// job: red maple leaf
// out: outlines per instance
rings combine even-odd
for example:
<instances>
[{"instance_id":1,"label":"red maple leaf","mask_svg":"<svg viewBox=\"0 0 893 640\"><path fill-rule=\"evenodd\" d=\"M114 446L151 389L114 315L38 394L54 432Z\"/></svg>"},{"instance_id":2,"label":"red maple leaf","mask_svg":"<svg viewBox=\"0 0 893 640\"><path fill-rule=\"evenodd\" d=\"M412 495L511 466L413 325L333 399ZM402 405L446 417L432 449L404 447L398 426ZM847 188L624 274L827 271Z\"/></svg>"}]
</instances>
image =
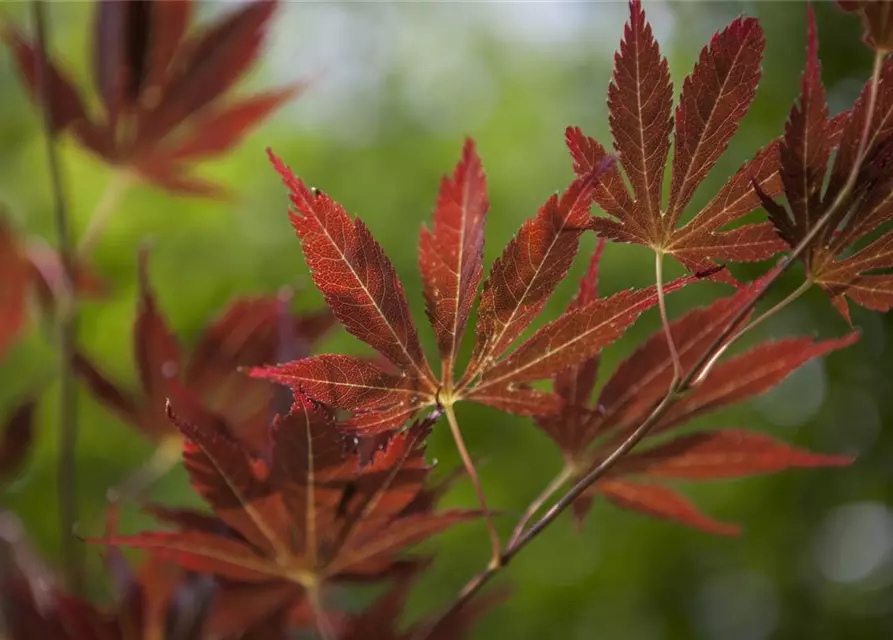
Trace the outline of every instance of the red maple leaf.
<instances>
[{"instance_id":1,"label":"red maple leaf","mask_svg":"<svg viewBox=\"0 0 893 640\"><path fill-rule=\"evenodd\" d=\"M584 517L593 496L601 495L620 507L679 522L714 533L727 534L737 532L737 526L717 522L704 515L671 488L659 483L665 480L705 480L742 477L775 472L790 468L845 465L852 461L846 456L817 454L794 448L765 435L735 430L719 430L684 435L621 458L574 506L578 518ZM673 363L663 330L655 333L616 368L594 401L590 403L598 373L599 359L591 359L556 376L553 388L566 402L561 412L537 418L538 425L560 446L565 458L564 477L574 480L584 477L637 428L666 393L674 376ZM761 343L740 354L722 359L702 382L689 391L665 413L645 438L646 445L696 417L764 393L808 361L853 343L859 337L855 332L843 338L816 342L809 338L788 338ZM758 282L706 307L694 309L669 325L684 372L697 364L743 304L758 291ZM571 307L582 304L596 296L598 259L596 255Z\"/></svg>"},{"instance_id":2,"label":"red maple leaf","mask_svg":"<svg viewBox=\"0 0 893 640\"><path fill-rule=\"evenodd\" d=\"M291 414L276 419L272 429L273 451L269 462L257 456L229 435L225 429L202 414L188 416L202 421L195 424L171 415L184 437L184 462L192 484L213 509L223 528L207 517L173 520L184 526L177 532L154 532L107 538L105 543L139 548L189 569L265 588L269 598L284 601L303 598L304 592L316 592L325 583L335 580L359 580L382 577L403 566L401 551L478 514L467 511L432 512L417 507L430 467L425 464L423 442L436 416L393 437L383 451L363 467L357 452L351 453L335 425L331 412L310 400L297 397Z\"/></svg>"},{"instance_id":3,"label":"red maple leaf","mask_svg":"<svg viewBox=\"0 0 893 640\"><path fill-rule=\"evenodd\" d=\"M21 332L27 321L28 293L33 289L46 312L52 312L57 301L68 293L64 292L65 281L62 264L58 253L43 242L35 241L26 241L18 236L5 216L0 215L0 361ZM77 262L74 266L75 279L74 283L75 295L81 298L94 298L105 293L104 283L83 262Z\"/></svg>"},{"instance_id":4,"label":"red maple leaf","mask_svg":"<svg viewBox=\"0 0 893 640\"><path fill-rule=\"evenodd\" d=\"M270 155L291 194L291 217L314 280L337 317L351 333L373 347L391 364L386 370L365 359L341 355L324 355L277 366L256 368L251 375L277 381L333 407L355 412L344 426L366 435L398 428L423 408L443 406L449 415L456 401L475 401L521 415L552 413L561 402L558 396L531 388L529 384L583 361L618 339L642 312L658 302L655 288L625 291L567 312L511 349L534 320L571 265L589 218L589 204L597 173L577 179L561 196L551 196L534 218L528 219L494 264L480 296L475 349L462 376L454 376L456 355L482 275L483 237L488 204L484 174L472 141L468 140L454 175L443 179L431 229L422 229L420 263L428 315L436 336L441 357L441 374L434 374L423 353L402 286L392 265L360 219L351 220L346 211L323 192L309 188L275 156ZM693 279L675 281L667 290L675 290Z\"/></svg>"},{"instance_id":5,"label":"red maple leaf","mask_svg":"<svg viewBox=\"0 0 893 640\"><path fill-rule=\"evenodd\" d=\"M849 321L848 300L872 310L887 311L893 306L893 234L888 232L875 239L873 234L893 219L893 92L893 61L887 60L881 69L872 119L867 123L872 83L867 83L853 109L836 118L829 118L824 86L821 81L817 34L814 16L810 8L806 70L803 75L799 100L791 110L781 147L782 180L789 211L764 192L761 197L780 236L792 247L803 241L823 216L833 207L831 220L818 234L803 257L809 278L827 292L838 311ZM858 157L863 131L867 132L864 156L853 188L847 192L846 186Z\"/></svg>"},{"instance_id":6,"label":"red maple leaf","mask_svg":"<svg viewBox=\"0 0 893 640\"><path fill-rule=\"evenodd\" d=\"M24 325L27 312L27 294L30 276L30 267L27 259L5 218L0 218L0 361Z\"/></svg>"},{"instance_id":7,"label":"red maple leaf","mask_svg":"<svg viewBox=\"0 0 893 640\"><path fill-rule=\"evenodd\" d=\"M618 168L610 167L593 190L594 200L610 217L594 217L590 225L601 237L647 246L659 254L672 255L695 273L715 267L715 261L745 262L766 259L784 248L768 223L726 227L760 206L750 182L755 181L768 193L775 194L782 188L778 173L778 141L773 141L742 166L698 214L682 226L678 226L696 191L725 150L753 100L760 76L765 37L756 19L740 17L716 35L702 51L694 70L685 80L675 115L674 147L669 199L665 207L662 203L663 183L673 126L672 106L673 92L667 62L662 56L639 0L631 0L629 21L616 60L608 101L614 147L632 191L628 189ZM602 145L571 126L565 134L578 177L590 173L608 154Z\"/></svg>"},{"instance_id":8,"label":"red maple leaf","mask_svg":"<svg viewBox=\"0 0 893 640\"><path fill-rule=\"evenodd\" d=\"M92 113L68 74L55 62L46 60L52 97L51 114L56 130L69 129L80 144L109 163L174 193L213 196L224 195L223 187L191 176L189 163L219 155L240 141L249 131L281 105L301 92L302 83L236 100L226 100L225 96L259 57L263 37L277 4L272 0L251 1L194 34L188 33L195 6L191 0L135 0L126 2L97 2L92 41L92 75L101 104L100 113ZM16 66L33 99L39 96L38 74L41 64L39 49L13 26L5 23L2 35L13 55Z\"/></svg>"},{"instance_id":9,"label":"red maple leaf","mask_svg":"<svg viewBox=\"0 0 893 640\"><path fill-rule=\"evenodd\" d=\"M165 470L179 458L181 435L166 416L165 405L168 398L175 397L217 415L224 416L230 431L258 451L268 448L268 429L276 398L272 387L239 373L239 367L309 355L312 345L332 327L334 319L328 310L294 315L287 308L288 299L260 296L237 299L200 334L190 354L186 354L159 309L148 279L148 254L144 249L139 260L139 307L133 330L134 351L142 392L141 396L135 396L107 378L85 355L75 357L75 371L88 386L95 397L127 423L137 428L158 445L157 463Z\"/></svg>"}]
</instances>

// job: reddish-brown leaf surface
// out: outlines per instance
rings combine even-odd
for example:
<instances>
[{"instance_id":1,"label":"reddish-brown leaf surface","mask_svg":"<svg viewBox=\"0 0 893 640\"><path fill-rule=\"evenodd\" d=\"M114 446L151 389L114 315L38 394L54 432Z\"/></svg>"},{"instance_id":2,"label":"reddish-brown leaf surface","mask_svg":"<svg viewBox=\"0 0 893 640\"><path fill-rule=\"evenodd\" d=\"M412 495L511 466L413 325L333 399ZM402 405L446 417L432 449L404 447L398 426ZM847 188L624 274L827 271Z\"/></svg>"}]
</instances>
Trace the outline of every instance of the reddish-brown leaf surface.
<instances>
[{"instance_id":1,"label":"reddish-brown leaf surface","mask_svg":"<svg viewBox=\"0 0 893 640\"><path fill-rule=\"evenodd\" d=\"M134 394L113 382L83 354L76 357L76 372L96 398L125 421L159 443L170 437L179 440L179 432L172 426L165 413L165 401L176 396L224 418L231 431L261 451L268 446L267 431L275 397L274 391L270 386L245 375L237 368L307 355L312 345L330 329L334 320L327 311L293 315L275 296L237 299L201 333L190 353L186 354L160 309L148 279L148 255L144 250L139 261L139 302L133 333L134 352L141 389L141 394Z\"/></svg>"},{"instance_id":2,"label":"reddish-brown leaf surface","mask_svg":"<svg viewBox=\"0 0 893 640\"><path fill-rule=\"evenodd\" d=\"M803 259L812 281L825 290L837 310L849 320L849 301L876 311L888 311L893 305L893 238L886 226L893 217L893 64L889 59L881 70L873 116L867 123L872 83L867 83L854 108L845 113L841 124L829 119L818 56L818 36L813 14L810 9L806 68L804 72L799 100L792 108L782 144L782 163L786 198L790 212L766 194L761 194L765 206L781 237L792 247L802 241L822 215L832 207L836 207L829 223L819 232ZM864 160L859 166L854 188L844 190L857 162L864 131L865 135ZM840 135L828 135L837 127ZM876 233L879 229L886 232L878 238Z\"/></svg>"},{"instance_id":3,"label":"reddish-brown leaf surface","mask_svg":"<svg viewBox=\"0 0 893 640\"><path fill-rule=\"evenodd\" d=\"M58 299L69 294L64 291L65 283L63 268L58 253L42 241L24 239L18 235L5 215L0 214L0 361L26 325L28 314L28 294L33 290L45 313L52 313ZM105 293L104 284L85 263L77 262L74 267L75 271L74 294L80 298L97 298Z\"/></svg>"},{"instance_id":4,"label":"reddish-brown leaf surface","mask_svg":"<svg viewBox=\"0 0 893 640\"><path fill-rule=\"evenodd\" d=\"M262 590L252 593L232 583L208 581L206 577L184 571L176 565L149 556L134 568L117 548L105 549L104 567L113 589L103 603L97 603L64 590L59 581L21 538L21 525L7 513L0 516L0 551L4 558L4 570L0 578L0 609L5 637L11 640L33 640L37 638L49 638L61 640L156 640L175 637L181 640L205 640L210 637L226 640L267 640L286 637L285 632L289 627L307 628L313 625L306 606L302 617L300 603L288 612L288 624L272 625L270 593ZM108 536L115 535L114 526L107 529Z\"/></svg>"},{"instance_id":5,"label":"reddish-brown leaf surface","mask_svg":"<svg viewBox=\"0 0 893 640\"><path fill-rule=\"evenodd\" d=\"M191 0L150 1L136 0L129 2L97 2L92 37L92 80L101 103L101 113L95 114L86 108L82 94L58 61L47 60L52 97L51 112L56 130L70 130L80 144L112 165L127 169L145 180L176 193L217 197L225 193L224 187L191 176L190 162L224 153L280 106L299 94L304 86L298 83L276 91L233 100L227 97L236 81L240 80L260 56L263 40L277 4L274 0L256 0L234 9L215 22L192 34L194 8ZM38 70L41 66L36 44L12 25L5 24L2 36L33 99L38 98Z\"/></svg>"},{"instance_id":6,"label":"reddish-brown leaf surface","mask_svg":"<svg viewBox=\"0 0 893 640\"><path fill-rule=\"evenodd\" d=\"M454 378L453 363L481 277L484 224L488 203L483 169L470 139L452 176L444 178L434 215L434 231L423 230L420 245L420 263L428 311L442 357L441 377L435 375L425 359L402 286L391 263L360 220L351 220L346 211L325 193L308 187L271 152L271 159L291 194L291 218L315 281L336 316L350 332L377 350L387 361L386 367L367 359L338 355L323 355L276 366L255 368L252 375L282 383L331 407L354 413L340 426L368 435L397 429L423 409L469 400L521 415L553 414L562 404L560 396L528 387L531 383L551 377L590 358L618 339L643 311L658 303L655 288L626 291L605 299L587 298L516 346L570 268L590 217L590 203L600 175L611 167L611 158L603 158L589 173L576 179L563 194L551 196L534 217L526 221L493 265L480 294L475 345L471 360L462 374ZM666 285L669 293L696 279L691 276Z\"/></svg>"},{"instance_id":7,"label":"reddish-brown leaf surface","mask_svg":"<svg viewBox=\"0 0 893 640\"><path fill-rule=\"evenodd\" d=\"M764 43L763 32L755 19L737 18L702 50L693 72L685 79L675 117L674 152L668 205L662 205L663 181L674 123L671 110L673 92L666 60L661 54L639 1L630 1L630 15L616 60L608 101L614 146L633 192L628 190L618 168L610 168L601 178L592 198L610 217L593 217L591 226L600 236L618 241L641 244L673 256L694 272L708 270L718 261L742 262L766 259L784 248L768 224L751 224L727 230L727 226L758 207L760 202L750 183L755 180L766 193L777 194L782 189L778 173L778 143L770 143L739 169L701 211L682 226L678 226L695 192L726 149L753 100L760 77ZM565 134L577 175L586 175L606 157L605 147L572 126Z\"/></svg>"},{"instance_id":8,"label":"reddish-brown leaf surface","mask_svg":"<svg viewBox=\"0 0 893 640\"><path fill-rule=\"evenodd\" d=\"M650 449L621 458L605 480L599 481L575 507L576 518L583 519L593 496L602 494L614 504L716 533L733 533L737 528L708 519L672 489L654 483L666 479L705 480L763 474L790 468L849 464L849 457L816 454L790 447L766 436L737 431L716 431L685 436ZM615 368L595 400L591 400L598 368L597 356L554 377L554 392L563 398L565 404L552 415L537 417L537 424L559 444L574 477L582 477L646 419L653 408L666 394L673 377L673 363L663 330L657 332ZM808 361L852 344L859 337L855 332L843 338L817 342L810 338L788 338L759 344L749 350L720 360L707 377L673 404L652 429L645 441L646 445L656 437L699 416L751 398L770 390ZM760 285L760 280L732 296L718 300L707 307L693 309L669 325L684 373L697 363L740 307L754 296ZM596 295L595 289L598 267L596 255L572 306ZM648 476L648 484L626 479L630 476Z\"/></svg>"},{"instance_id":9,"label":"reddish-brown leaf surface","mask_svg":"<svg viewBox=\"0 0 893 640\"><path fill-rule=\"evenodd\" d=\"M489 203L487 197L485 176L473 142L468 139L463 150L462 158L452 177L443 177L433 219L433 230L422 228L419 246L419 265L422 276L428 317L436 335L440 354L447 366L451 367L482 278L485 222Z\"/></svg>"},{"instance_id":10,"label":"reddish-brown leaf surface","mask_svg":"<svg viewBox=\"0 0 893 640\"><path fill-rule=\"evenodd\" d=\"M361 466L358 452L351 453L336 427L330 411L308 399L297 398L291 414L274 422L272 460L268 462L252 453L211 420L193 423L171 415L185 437L184 460L193 485L227 527L217 531L203 524L168 533L160 532L110 538L107 543L145 549L157 557L173 561L190 570L214 574L224 579L267 585L291 586L295 597L326 580L378 578L403 566L398 553L458 523L477 517L475 512L459 511L436 513L414 506L424 487L430 468L425 464L423 441L436 417L396 434L369 464Z\"/></svg>"},{"instance_id":11,"label":"reddish-brown leaf surface","mask_svg":"<svg viewBox=\"0 0 893 640\"><path fill-rule=\"evenodd\" d=\"M759 194L780 236L792 247L801 242L830 208L836 207L829 222L818 234L803 259L812 281L824 289L839 312L849 320L849 301L873 310L886 311L893 307L893 238L887 226L893 215L893 61L887 60L881 70L872 119L867 122L872 86L868 82L853 109L843 114L842 120L829 119L824 88L821 81L817 31L813 14L810 9L806 68L803 75L799 100L791 110L781 147L782 174L787 209L765 193ZM864 161L856 167L863 134L865 134ZM853 188L847 191L846 185L855 168L858 172ZM887 231L877 238L877 230Z\"/></svg>"},{"instance_id":12,"label":"reddish-brown leaf surface","mask_svg":"<svg viewBox=\"0 0 893 640\"><path fill-rule=\"evenodd\" d=\"M27 313L27 292L31 272L27 258L5 217L0 219L0 361L23 327Z\"/></svg>"}]
</instances>

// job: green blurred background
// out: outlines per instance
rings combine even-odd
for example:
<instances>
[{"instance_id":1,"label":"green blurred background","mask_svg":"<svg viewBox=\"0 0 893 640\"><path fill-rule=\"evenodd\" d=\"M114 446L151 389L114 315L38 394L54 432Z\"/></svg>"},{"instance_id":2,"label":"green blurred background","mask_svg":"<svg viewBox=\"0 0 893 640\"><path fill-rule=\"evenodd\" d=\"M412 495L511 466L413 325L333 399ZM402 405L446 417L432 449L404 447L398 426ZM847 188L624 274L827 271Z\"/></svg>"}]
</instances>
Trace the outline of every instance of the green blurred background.
<instances>
[{"instance_id":1,"label":"green blurred background","mask_svg":"<svg viewBox=\"0 0 893 640\"><path fill-rule=\"evenodd\" d=\"M401 273L428 348L434 343L424 324L416 259L417 230L431 214L439 178L456 163L465 134L476 138L488 175L491 203L485 258L491 262L525 218L571 179L571 163L563 142L564 127L574 123L607 144L606 90L627 10L623 3L446 3L388 4L288 3L278 16L263 63L246 84L259 88L314 74L313 87L223 160L206 164L202 174L226 183L239 197L232 204L173 198L145 186L130 191L95 251L95 264L114 289L108 300L83 306L80 343L115 378L135 384L131 345L137 246L148 237L154 240L150 271L163 311L186 344L236 294L277 291L285 283L299 286L298 307L320 306L287 219L285 194L263 151L269 144L297 173L364 218ZM642 639L893 638L893 513L890 509L893 437L881 429L893 411L889 320L856 308L852 317L864 336L855 347L802 368L781 387L753 402L699 421L698 426L733 426L765 430L791 442L823 451L859 454L854 468L789 472L773 477L689 487L685 492L714 517L745 524L742 538L719 538L597 505L581 533L563 518L535 541L498 580L514 585L513 598L482 620L474 637ZM805 39L805 4L795 2L646 3L646 10L670 64L676 90L713 32L742 12L759 17L768 36L763 81L753 107L728 151L696 198L699 204L756 149L779 133L797 92ZM0 498L23 518L36 545L51 560L57 559L56 456L54 354L39 326L33 326L0 368L0 409L42 384L38 444L22 476ZM559 469L560 454L532 423L483 408L461 406L458 413L492 505L502 510L499 527L506 536L520 512ZM51 199L39 119L20 87L5 50L0 50L0 194L22 230L53 242ZM150 445L82 392L78 400L82 436L78 452L82 533L97 533L106 490L150 454ZM822 1L817 7L825 80L833 113L849 106L869 73L870 54L861 43L859 21ZM411 617L444 604L485 561L489 552L482 524L465 525L428 546L438 559L411 599ZM83 230L110 174L107 168L66 140L62 150L67 194L76 230ZM92 7L85 2L52 3L53 47L85 87L89 85L87 37ZM816 291L766 325L759 338L789 334L842 335L847 326ZM603 265L603 293L652 281L650 255L640 247L608 246ZM156 485L150 497L177 504L197 504L179 468ZM606 354L606 371L660 324L653 311ZM568 300L595 240L587 236L580 258L543 316L554 319ZM428 446L442 473L460 464L447 429L440 429ZM671 297L673 314L724 291L706 283ZM358 342L339 330L321 346L324 351L359 352ZM470 483L462 478L444 501L450 505L474 505ZM121 526L129 532L151 523L128 511ZM12 19L26 24L26 7L8 3L2 9ZM204 19L233 8L222 1L201 6ZM799 282L796 269L776 293L778 298ZM103 597L102 580L94 578L94 596ZM738 272L752 278L766 265ZM96 549L87 549L95 570Z\"/></svg>"}]
</instances>

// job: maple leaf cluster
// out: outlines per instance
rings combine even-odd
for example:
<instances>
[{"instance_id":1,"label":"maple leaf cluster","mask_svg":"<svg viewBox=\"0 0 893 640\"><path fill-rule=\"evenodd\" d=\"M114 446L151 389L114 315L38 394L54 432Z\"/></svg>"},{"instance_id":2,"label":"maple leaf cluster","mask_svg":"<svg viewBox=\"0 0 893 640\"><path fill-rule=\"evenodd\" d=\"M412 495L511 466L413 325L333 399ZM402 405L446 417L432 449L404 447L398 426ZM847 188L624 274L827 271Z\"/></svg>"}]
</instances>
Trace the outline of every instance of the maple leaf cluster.
<instances>
[{"instance_id":1,"label":"maple leaf cluster","mask_svg":"<svg viewBox=\"0 0 893 640\"><path fill-rule=\"evenodd\" d=\"M367 226L324 191L309 186L270 150L269 157L289 194L291 223L326 310L294 313L289 293L238 298L208 323L189 349L172 331L151 283L148 250L137 258L138 299L132 337L139 391L115 380L82 348L73 355L71 371L93 398L157 447L151 460L113 492L112 514L175 464L181 464L208 511L142 503L159 529L120 534L111 518L105 534L87 539L100 546L117 597L101 606L68 589L30 550L15 515L0 511L0 619L10 637L117 640L286 638L299 629L330 639L459 638L505 593L468 603L467 599L567 505L581 524L594 500L719 535L738 534L739 525L713 519L679 493L674 483L747 477L790 469L848 465L851 456L811 452L741 427L678 431L693 421L771 390L803 364L851 345L860 337L854 330L838 338L786 337L729 348L762 317L755 307L779 274L800 259L808 285L819 285L849 320L848 301L882 312L893 306L891 235L883 226L893 218L893 63L885 59L890 13L866 2L839 2L864 18L867 43L878 51L877 70L852 109L830 117L821 80L816 27L810 10L806 70L785 130L738 169L696 213L689 205L725 151L756 95L765 41L758 21L741 16L713 37L684 81L676 110L669 70L641 4L633 0L607 92L612 151L574 126L565 133L575 178L525 221L488 270L483 261L489 202L486 176L474 140L466 140L454 171L441 179L430 226L420 230L419 251L422 296L440 363L431 366L397 271ZM102 158L178 194L218 192L188 174L189 161L227 151L256 123L300 89L298 85L221 106L222 97L255 60L275 2L251 2L195 34L189 32L192 2L96 3L93 74L102 113L90 113L72 81L14 26L2 28L29 92L50 111L53 133L65 131ZM564 455L556 480L530 508L503 549L461 434L455 407L464 401L531 418ZM432 557L407 551L456 525L485 518L494 548L491 567L467 588L449 614L403 627L399 622L407 597ZM50 309L69 280L83 296L103 292L99 278L75 262L73 274L53 250L22 242L3 218L0 231L0 359L27 327L30 290ZM453 478L434 480L425 441L445 416L478 494L481 509L437 507ZM614 242L650 247L656 258L656 284L602 296L598 286L603 251ZM34 397L11 413L0 440L0 479L12 478L23 467L33 435ZM584 233L600 237L575 294L557 318L546 322L540 315L575 263ZM655 306L663 325L609 372L602 372L602 353ZM707 278L733 288L729 295L670 319L664 297ZM372 358L318 353L318 343L337 323L376 352ZM368 581L388 584L380 598L359 612L342 610L337 594L351 585ZM781 264L750 284L738 282L729 264L763 261L789 251ZM663 283L660 264L666 255L683 264L689 275ZM575 487L533 527L528 522L568 482ZM146 552L138 565L124 559L120 546ZM474 335L468 361L459 357L470 326ZM741 221L761 207L769 216L760 222ZM39 90L44 71L52 92Z\"/></svg>"},{"instance_id":2,"label":"maple leaf cluster","mask_svg":"<svg viewBox=\"0 0 893 640\"><path fill-rule=\"evenodd\" d=\"M91 66L93 85L102 105L99 113L92 113L82 93L66 71L53 60L43 60L37 45L9 23L1 31L32 99L42 100L39 71L44 65L48 73L50 102L41 106L49 110L54 128L70 132L79 144L108 163L136 174L139 178L177 194L208 196L225 195L221 186L190 175L190 163L225 153L262 120L304 89L301 82L280 89L234 100L225 98L234 84L248 71L260 55L264 36L277 4L275 0L251 1L196 33L189 32L195 11L193 0L134 0L126 2L97 2L93 24Z\"/></svg>"}]
</instances>

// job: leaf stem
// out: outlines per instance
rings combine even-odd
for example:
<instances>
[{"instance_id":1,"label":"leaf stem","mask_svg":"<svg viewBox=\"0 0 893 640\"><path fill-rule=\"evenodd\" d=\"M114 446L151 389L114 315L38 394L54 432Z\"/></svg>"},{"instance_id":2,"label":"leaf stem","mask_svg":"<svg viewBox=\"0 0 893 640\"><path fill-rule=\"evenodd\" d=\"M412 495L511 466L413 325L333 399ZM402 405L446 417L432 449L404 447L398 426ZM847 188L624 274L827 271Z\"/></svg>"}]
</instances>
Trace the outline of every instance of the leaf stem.
<instances>
[{"instance_id":1,"label":"leaf stem","mask_svg":"<svg viewBox=\"0 0 893 640\"><path fill-rule=\"evenodd\" d=\"M307 596L313 612L317 629L320 635L323 640L337 640L337 635L322 604L320 584L314 583L306 588Z\"/></svg>"},{"instance_id":2,"label":"leaf stem","mask_svg":"<svg viewBox=\"0 0 893 640\"><path fill-rule=\"evenodd\" d=\"M76 396L73 367L77 330L76 304L74 299L75 259L56 143L56 133L52 115L53 96L51 75L49 71L48 21L44 9L44 3L39 0L32 0L31 7L39 55L37 71L48 165L52 189L54 221L62 270L62 289L57 311L58 317L60 360L60 394L58 419L59 439L57 488L59 503L60 542L68 587L71 592L79 593L82 576L80 547L72 534L77 517L77 486L76 451L78 434Z\"/></svg>"},{"instance_id":3,"label":"leaf stem","mask_svg":"<svg viewBox=\"0 0 893 640\"><path fill-rule=\"evenodd\" d=\"M653 407L644 421L601 462L581 479L564 495L530 528L505 550L498 563L492 563L468 582L448 608L416 636L420 640L428 638L437 627L459 610L496 574L510 563L513 557L536 537L593 484L607 473L618 461L638 444L660 420L671 406L690 388L702 369L726 343L770 288L809 248L846 200L856 183L867 148L867 142L876 106L876 97L884 54L879 52L876 57L868 109L857 156L847 181L831 205L792 251L761 284L752 297L741 306L722 333L715 339L692 369L683 377L672 381L665 395Z\"/></svg>"},{"instance_id":4,"label":"leaf stem","mask_svg":"<svg viewBox=\"0 0 893 640\"><path fill-rule=\"evenodd\" d=\"M532 518L543 506L573 475L573 469L568 463L563 468L550 482L546 487L528 506L515 528L507 546L511 547L515 544L522 534L527 524Z\"/></svg>"},{"instance_id":5,"label":"leaf stem","mask_svg":"<svg viewBox=\"0 0 893 640\"><path fill-rule=\"evenodd\" d=\"M470 477L480 504L490 539L492 552L490 566L499 566L501 554L501 543L493 522L490 510L487 505L482 485L478 474L462 437L452 404L446 404L444 408L452 434L466 470Z\"/></svg>"},{"instance_id":6,"label":"leaf stem","mask_svg":"<svg viewBox=\"0 0 893 640\"><path fill-rule=\"evenodd\" d=\"M663 259L663 252L659 251L655 251L655 281L662 327L673 366L673 380L679 380L683 373L680 357L672 335L670 324L667 311L663 283L663 271L662 267Z\"/></svg>"},{"instance_id":7,"label":"leaf stem","mask_svg":"<svg viewBox=\"0 0 893 640\"><path fill-rule=\"evenodd\" d=\"M690 385L695 388L704 381L722 356L730 346L742 337L746 333L778 313L798 299L810 289L814 283L808 276L799 287L774 306L769 309L731 336L727 342L717 349L716 353L704 364L700 372Z\"/></svg>"},{"instance_id":8,"label":"leaf stem","mask_svg":"<svg viewBox=\"0 0 893 640\"><path fill-rule=\"evenodd\" d=\"M82 258L88 256L105 230L109 221L118 208L126 193L135 180L135 176L126 169L116 169L112 174L91 216L87 226L78 243L77 250L77 255Z\"/></svg>"}]
</instances>

